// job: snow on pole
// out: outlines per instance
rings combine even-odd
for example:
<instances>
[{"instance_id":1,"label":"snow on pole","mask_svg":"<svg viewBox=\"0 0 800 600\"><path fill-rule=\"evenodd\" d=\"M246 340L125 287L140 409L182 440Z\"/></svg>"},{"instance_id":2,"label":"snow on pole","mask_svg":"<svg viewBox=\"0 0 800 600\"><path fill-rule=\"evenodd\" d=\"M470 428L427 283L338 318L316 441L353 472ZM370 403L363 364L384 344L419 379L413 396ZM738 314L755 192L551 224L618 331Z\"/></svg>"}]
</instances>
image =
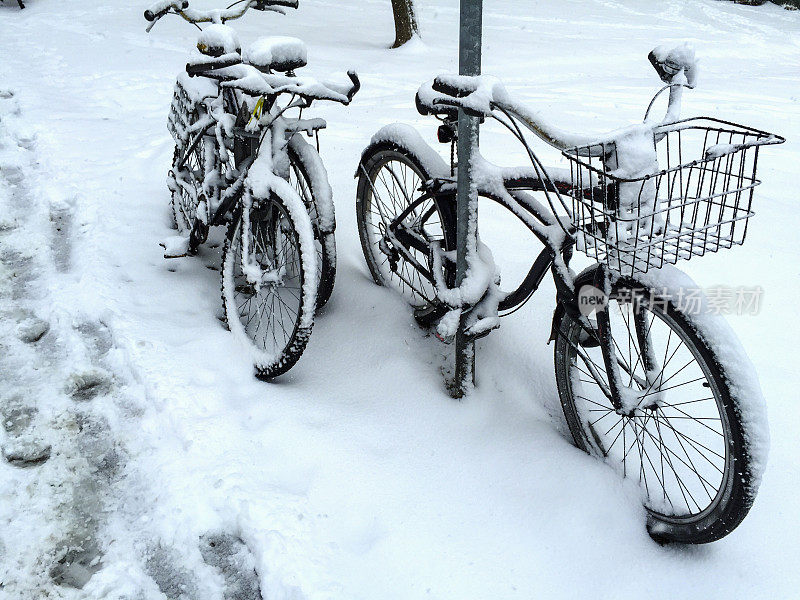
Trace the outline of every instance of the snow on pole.
<instances>
[{"instance_id":1,"label":"snow on pole","mask_svg":"<svg viewBox=\"0 0 800 600\"><path fill-rule=\"evenodd\" d=\"M472 169L474 161L478 156L479 119L466 114L462 108L458 110L458 139L457 143L458 163L457 182L457 286L461 284L467 276L470 257L477 256L477 190L473 182ZM482 19L482 0L460 0L459 74L469 76L481 75ZM474 342L469 340L466 334L466 318L462 311L456 337L454 380L449 388L453 397L460 398L474 385Z\"/></svg>"}]
</instances>

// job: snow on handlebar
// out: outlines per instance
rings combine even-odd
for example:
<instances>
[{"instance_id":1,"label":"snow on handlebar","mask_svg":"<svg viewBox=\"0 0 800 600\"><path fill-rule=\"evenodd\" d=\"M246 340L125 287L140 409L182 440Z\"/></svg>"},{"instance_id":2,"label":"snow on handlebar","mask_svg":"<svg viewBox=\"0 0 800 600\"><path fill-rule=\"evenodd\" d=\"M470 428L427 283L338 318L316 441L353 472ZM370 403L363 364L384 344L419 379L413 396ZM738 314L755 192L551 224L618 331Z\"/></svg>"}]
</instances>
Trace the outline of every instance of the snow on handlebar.
<instances>
[{"instance_id":1,"label":"snow on handlebar","mask_svg":"<svg viewBox=\"0 0 800 600\"><path fill-rule=\"evenodd\" d=\"M482 116L490 116L496 109L509 114L518 120L527 128L547 143L561 150L577 146L586 146L596 143L596 138L570 133L548 124L538 112L530 110L508 92L500 80L494 76L484 75L475 76L441 75L422 85L417 92L418 107L433 112L443 112L442 107L452 106L464 109L467 114Z\"/></svg>"},{"instance_id":2,"label":"snow on handlebar","mask_svg":"<svg viewBox=\"0 0 800 600\"><path fill-rule=\"evenodd\" d=\"M203 57L202 62L193 62L186 65L187 73L191 76L200 75L219 80L223 86L235 88L253 96L268 96L286 93L294 94L307 99L333 101L348 105L360 88L360 81L355 71L348 71L351 85L317 80L307 76L291 76L274 73L264 73L252 66L241 62L241 58L236 52L215 58Z\"/></svg>"},{"instance_id":3,"label":"snow on handlebar","mask_svg":"<svg viewBox=\"0 0 800 600\"><path fill-rule=\"evenodd\" d=\"M664 83L672 85L684 85L690 88L696 87L698 71L694 48L688 42L670 49L665 46L658 46L649 53L648 58Z\"/></svg>"},{"instance_id":4,"label":"snow on handlebar","mask_svg":"<svg viewBox=\"0 0 800 600\"><path fill-rule=\"evenodd\" d=\"M468 115L484 117L490 116L497 110L520 121L524 126L550 145L561 150L578 147L596 147L604 141L612 142L620 135L627 135L627 128L606 136L602 139L573 134L547 124L538 112L530 110L509 94L498 78L486 75L473 76L441 75L422 85L417 92L417 106L420 113L447 113L447 107L462 108ZM683 87L695 88L697 80L697 63L694 50L687 42L673 48L660 46L652 50L648 57L661 78L667 84L661 91L670 90L667 112L659 124L674 122L680 118L681 91ZM654 124L648 119L655 97L649 105L645 120L648 127Z\"/></svg>"},{"instance_id":5,"label":"snow on handlebar","mask_svg":"<svg viewBox=\"0 0 800 600\"><path fill-rule=\"evenodd\" d=\"M159 0L152 4L144 13L144 18L148 21L152 22L160 18L172 9L178 11L188 8L189 2L186 0Z\"/></svg>"},{"instance_id":6,"label":"snow on handlebar","mask_svg":"<svg viewBox=\"0 0 800 600\"><path fill-rule=\"evenodd\" d=\"M282 8L298 8L300 0L248 0L239 8L216 9L204 11L190 8L188 0L157 0L144 13L145 19L151 22L148 32L156 21L171 11L182 16L186 20L192 23L201 23L205 22L218 23L223 23L228 20L238 19L246 13L250 8L263 11L268 10L283 13Z\"/></svg>"}]
</instances>

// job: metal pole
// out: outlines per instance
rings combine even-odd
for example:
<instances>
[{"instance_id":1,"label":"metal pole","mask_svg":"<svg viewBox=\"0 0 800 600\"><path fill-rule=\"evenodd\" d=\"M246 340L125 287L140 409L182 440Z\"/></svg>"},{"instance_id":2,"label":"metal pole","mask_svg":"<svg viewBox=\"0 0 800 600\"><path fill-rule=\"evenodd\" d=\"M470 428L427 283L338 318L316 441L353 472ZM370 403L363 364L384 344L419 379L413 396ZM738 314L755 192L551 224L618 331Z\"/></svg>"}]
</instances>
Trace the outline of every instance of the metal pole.
<instances>
[{"instance_id":1,"label":"metal pole","mask_svg":"<svg viewBox=\"0 0 800 600\"><path fill-rule=\"evenodd\" d=\"M457 285L461 285L468 269L468 257L473 256L477 253L477 193L472 184L472 168L474 157L478 152L479 119L465 114L463 110L459 110L457 151L458 155L457 188ZM460 0L459 74L471 76L480 75L481 69L482 23L482 0ZM465 316L462 314L456 337L454 380L451 387L451 394L456 398L461 398L474 384L475 357L474 342L468 340L465 334Z\"/></svg>"}]
</instances>

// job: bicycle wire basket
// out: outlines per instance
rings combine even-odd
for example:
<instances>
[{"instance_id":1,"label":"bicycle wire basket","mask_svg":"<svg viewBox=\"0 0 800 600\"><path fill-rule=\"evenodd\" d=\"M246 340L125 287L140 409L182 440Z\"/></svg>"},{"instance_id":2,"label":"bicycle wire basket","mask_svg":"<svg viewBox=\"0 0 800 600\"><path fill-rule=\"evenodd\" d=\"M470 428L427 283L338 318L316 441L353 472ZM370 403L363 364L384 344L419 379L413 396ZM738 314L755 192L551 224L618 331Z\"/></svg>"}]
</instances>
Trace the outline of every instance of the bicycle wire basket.
<instances>
[{"instance_id":1,"label":"bicycle wire basket","mask_svg":"<svg viewBox=\"0 0 800 600\"><path fill-rule=\"evenodd\" d=\"M751 128L712 118L698 117L656 127L646 141L652 165L643 176L625 178L619 161L626 158L613 141L563 150L563 155L570 161L572 216L577 235L577 249L622 275L630 275L724 249L743 244L752 210L753 189L761 182L756 177L759 147L763 145L783 143L782 137Z\"/></svg>"}]
</instances>

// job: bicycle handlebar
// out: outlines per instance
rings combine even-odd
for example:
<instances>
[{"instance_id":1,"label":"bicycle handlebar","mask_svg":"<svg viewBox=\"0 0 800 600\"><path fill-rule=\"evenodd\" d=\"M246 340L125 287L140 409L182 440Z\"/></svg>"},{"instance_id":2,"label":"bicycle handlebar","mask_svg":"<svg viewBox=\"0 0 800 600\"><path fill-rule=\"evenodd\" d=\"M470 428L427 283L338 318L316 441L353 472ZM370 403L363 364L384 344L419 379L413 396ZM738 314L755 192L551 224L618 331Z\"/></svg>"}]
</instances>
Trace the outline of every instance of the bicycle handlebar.
<instances>
[{"instance_id":1,"label":"bicycle handlebar","mask_svg":"<svg viewBox=\"0 0 800 600\"><path fill-rule=\"evenodd\" d=\"M361 87L360 79L355 71L346 72L352 84L347 86L332 82L324 82L308 77L294 77L273 73L264 73L252 66L242 62L239 53L231 53L197 63L188 63L185 69L190 76L204 76L223 82L228 87L234 87L250 95L257 96L274 96L285 93L295 94L307 100L330 100L348 106ZM229 66L233 69L224 72Z\"/></svg>"},{"instance_id":2,"label":"bicycle handlebar","mask_svg":"<svg viewBox=\"0 0 800 600\"><path fill-rule=\"evenodd\" d=\"M420 87L417 93L417 106L420 113L446 113L443 107L462 108L468 115L481 117L492 116L493 111L497 110L521 122L524 126L551 146L561 150L577 147L594 146L601 142L613 142L621 132L616 132L602 138L592 137L567 132L547 124L537 112L530 110L511 96L498 79L488 76L469 77L465 76L441 75ZM660 90L652 100L645 116L645 124L652 127L674 122L680 118L680 109L683 87L695 87L697 76L697 68L693 49L687 43L671 49L656 47L648 57L662 79L668 84ZM667 110L662 120L655 123L649 119L650 110L656 98L666 89L670 90Z\"/></svg>"},{"instance_id":3,"label":"bicycle handlebar","mask_svg":"<svg viewBox=\"0 0 800 600\"><path fill-rule=\"evenodd\" d=\"M234 20L240 18L251 8L258 10L274 10L280 12L280 8L290 8L297 9L299 5L299 0L247 0L240 9L227 8L205 11L194 9L190 9L188 0L158 0L144 12L144 18L153 24L160 18L173 11L187 21L195 24L204 22L223 23L228 20Z\"/></svg>"},{"instance_id":4,"label":"bicycle handlebar","mask_svg":"<svg viewBox=\"0 0 800 600\"><path fill-rule=\"evenodd\" d=\"M152 22L162 17L172 9L178 11L183 10L188 8L189 4L188 0L177 1L175 0L161 0L151 5L148 9L144 11L144 17L147 21Z\"/></svg>"},{"instance_id":5,"label":"bicycle handlebar","mask_svg":"<svg viewBox=\"0 0 800 600\"><path fill-rule=\"evenodd\" d=\"M217 70L236 65L241 63L241 56L237 53L223 55L219 57L213 58L205 62L193 63L187 63L185 68L188 75L192 77L211 71Z\"/></svg>"},{"instance_id":6,"label":"bicycle handlebar","mask_svg":"<svg viewBox=\"0 0 800 600\"><path fill-rule=\"evenodd\" d=\"M356 72L352 70L346 72L352 83L352 87L346 94L347 100L348 100L347 104L351 102L356 93L360 90L361 84L358 76Z\"/></svg>"},{"instance_id":7,"label":"bicycle handlebar","mask_svg":"<svg viewBox=\"0 0 800 600\"><path fill-rule=\"evenodd\" d=\"M596 142L595 138L570 133L549 125L536 113L531 111L511 97L497 78L489 76L470 77L441 75L420 87L417 95L418 107L430 109L435 113L437 107L446 106L462 108L468 115L482 117L491 116L495 109L513 116L548 144L562 150L568 148L578 146L587 146Z\"/></svg>"}]
</instances>

